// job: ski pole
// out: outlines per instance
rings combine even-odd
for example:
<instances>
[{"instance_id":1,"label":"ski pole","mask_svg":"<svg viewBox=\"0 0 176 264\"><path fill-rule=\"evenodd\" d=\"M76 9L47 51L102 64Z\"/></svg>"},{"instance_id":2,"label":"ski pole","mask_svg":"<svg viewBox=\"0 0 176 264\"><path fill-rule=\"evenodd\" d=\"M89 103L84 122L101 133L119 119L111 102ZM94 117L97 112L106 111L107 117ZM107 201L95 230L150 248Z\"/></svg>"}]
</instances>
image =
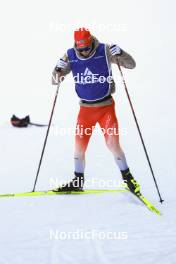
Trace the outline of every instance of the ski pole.
<instances>
[{"instance_id":1,"label":"ski pole","mask_svg":"<svg viewBox=\"0 0 176 264\"><path fill-rule=\"evenodd\" d=\"M139 134L143 147L148 163L151 173L153 177L154 182L159 196L160 202L161 204L164 201L161 196L159 189L154 173L150 160L146 147L144 141L140 128L138 122L134 109L130 96L128 90L123 74L120 64L118 59L117 58L117 63L122 79L123 83L126 93L130 106L132 112L137 128Z\"/></svg>"},{"instance_id":2,"label":"ski pole","mask_svg":"<svg viewBox=\"0 0 176 264\"><path fill-rule=\"evenodd\" d=\"M39 163L36 176L33 189L32 192L36 191L35 190L36 185L38 178L39 174L42 161L46 145L48 137L51 124L54 111L56 103L59 90L59 83L56 90L56 92L54 100L52 109L50 117L48 126L44 142L41 154Z\"/></svg>"}]
</instances>

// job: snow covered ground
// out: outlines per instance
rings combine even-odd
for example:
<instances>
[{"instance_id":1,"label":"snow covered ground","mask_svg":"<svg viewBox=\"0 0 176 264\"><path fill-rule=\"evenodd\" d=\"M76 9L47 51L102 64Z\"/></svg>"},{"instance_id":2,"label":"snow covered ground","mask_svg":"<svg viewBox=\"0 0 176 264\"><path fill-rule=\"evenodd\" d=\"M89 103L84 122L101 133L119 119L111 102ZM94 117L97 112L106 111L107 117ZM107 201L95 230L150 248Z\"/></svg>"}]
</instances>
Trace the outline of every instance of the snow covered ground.
<instances>
[{"instance_id":1,"label":"snow covered ground","mask_svg":"<svg viewBox=\"0 0 176 264\"><path fill-rule=\"evenodd\" d=\"M16 264L25 263L39 263L43 264L68 263L128 263L175 263L176 253L176 246L175 242L176 232L175 222L176 218L175 210L176 206L175 189L173 178L159 170L157 175L165 202L160 205L149 173L145 169L143 175L135 175L139 180L146 195L162 212L162 216L157 216L149 211L129 193L107 193L97 195L93 194L76 196L55 196L8 198L0 198L1 221L0 230L0 246L1 250L0 263L12 263ZM0 193L6 193L10 192L31 191L35 177L37 165L45 132L44 128L37 128L17 129L5 124L1 128L1 159L2 166L0 170L1 180ZM51 133L46 150L46 154L43 163L36 190L45 190L50 188L50 179L66 180L72 178L72 158L69 149L72 143L68 141L69 137L59 138ZM87 179L98 178L105 181L120 179L120 175L116 168L109 151L103 151L102 140L99 136L94 136L89 147L87 162ZM135 162L137 169L142 171L145 159L142 157L139 164ZM108 239L107 235L114 233L114 239ZM91 158L94 154L96 162ZM105 161L110 165L105 167Z\"/></svg>"},{"instance_id":2,"label":"snow covered ground","mask_svg":"<svg viewBox=\"0 0 176 264\"><path fill-rule=\"evenodd\" d=\"M27 197L22 198L0 198L0 263L29 264L84 263L88 264L101 263L118 263L175 264L176 254L176 206L175 187L176 183L175 118L175 63L176 59L174 26L175 22L175 2L171 0L169 3L161 0L143 2L138 0L109 1L110 11L107 3L101 3L101 11L97 13L100 3L93 1L95 9L92 11L92 1L87 2L86 12L81 1L63 2L61 8L58 1L34 1L26 2L19 0L14 2L6 1L1 9L1 17L3 28L1 32L2 44L1 52L0 105L0 193L21 192L32 190L45 135L47 129L32 127L21 129L12 127L9 122L12 113L23 117L29 113L33 122L48 122L55 92L55 88L50 85L50 74L59 55L72 45L72 26L88 25L95 20L96 29L92 25L92 31L102 42L116 42L135 57L138 65L134 71L123 70L140 124L161 193L165 201L161 206L153 182L120 79L117 80L118 88L114 97L121 130L127 132L120 138L132 172L141 185L144 195L162 212L162 216L157 216L149 211L129 193L107 193L96 195ZM74 93L72 78L68 77L61 87L45 154L36 188L36 190L46 190L54 180L70 180L73 176L73 160L74 134L60 135L60 128L74 128L77 113L79 109L78 101ZM120 174L111 155L105 146L103 137L95 133L92 138L87 153L86 179L90 180L94 178L101 180L120 180ZM109 25L108 29L101 26L110 24L121 25L125 30L113 30ZM118 76L117 67L113 67L114 75ZM65 30L57 28L62 24L67 26ZM114 235L114 239L108 239L109 234Z\"/></svg>"}]
</instances>

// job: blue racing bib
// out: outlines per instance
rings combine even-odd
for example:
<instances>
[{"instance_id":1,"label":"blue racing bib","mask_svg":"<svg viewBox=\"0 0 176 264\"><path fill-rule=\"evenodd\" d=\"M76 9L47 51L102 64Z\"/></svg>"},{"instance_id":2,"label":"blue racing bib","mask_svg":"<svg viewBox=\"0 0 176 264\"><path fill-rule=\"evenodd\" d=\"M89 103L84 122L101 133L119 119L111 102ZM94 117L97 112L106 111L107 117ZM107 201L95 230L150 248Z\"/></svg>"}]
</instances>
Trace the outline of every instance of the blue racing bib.
<instances>
[{"instance_id":1,"label":"blue racing bib","mask_svg":"<svg viewBox=\"0 0 176 264\"><path fill-rule=\"evenodd\" d=\"M83 59L78 58L74 49L72 48L67 51L68 58L74 79L75 83L75 89L77 94L82 100L93 101L100 100L109 95L110 85L112 81L112 74L110 66L108 62L106 54L105 45L100 43L94 54L87 58Z\"/></svg>"}]
</instances>

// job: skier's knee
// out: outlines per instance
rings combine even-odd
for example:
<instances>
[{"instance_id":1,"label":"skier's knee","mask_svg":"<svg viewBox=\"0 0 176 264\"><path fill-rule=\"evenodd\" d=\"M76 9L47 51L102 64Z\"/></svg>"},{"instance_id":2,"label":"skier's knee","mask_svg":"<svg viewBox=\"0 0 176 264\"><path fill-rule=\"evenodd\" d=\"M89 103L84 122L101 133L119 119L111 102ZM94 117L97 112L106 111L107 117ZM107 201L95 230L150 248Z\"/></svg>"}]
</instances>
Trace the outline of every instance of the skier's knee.
<instances>
[{"instance_id":1,"label":"skier's knee","mask_svg":"<svg viewBox=\"0 0 176 264\"><path fill-rule=\"evenodd\" d=\"M114 143L107 141L106 144L108 148L112 153L112 154L116 156L120 155L121 157L122 150L119 143L117 142L112 142Z\"/></svg>"},{"instance_id":2,"label":"skier's knee","mask_svg":"<svg viewBox=\"0 0 176 264\"><path fill-rule=\"evenodd\" d=\"M85 156L85 152L78 152L80 153L75 153L74 155L74 159L77 160L84 160Z\"/></svg>"}]
</instances>

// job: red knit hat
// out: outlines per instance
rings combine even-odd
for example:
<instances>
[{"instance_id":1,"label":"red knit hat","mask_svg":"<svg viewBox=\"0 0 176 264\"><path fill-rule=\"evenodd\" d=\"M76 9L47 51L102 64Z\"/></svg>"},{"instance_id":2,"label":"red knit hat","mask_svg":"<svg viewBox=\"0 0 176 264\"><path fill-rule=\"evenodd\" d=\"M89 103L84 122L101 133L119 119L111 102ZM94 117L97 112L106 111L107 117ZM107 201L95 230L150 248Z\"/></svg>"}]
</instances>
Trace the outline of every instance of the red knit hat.
<instances>
[{"instance_id":1,"label":"red knit hat","mask_svg":"<svg viewBox=\"0 0 176 264\"><path fill-rule=\"evenodd\" d=\"M74 31L74 37L75 43L77 48L82 48L88 46L92 45L91 44L91 35L89 30L84 28L79 28L79 29Z\"/></svg>"}]
</instances>

